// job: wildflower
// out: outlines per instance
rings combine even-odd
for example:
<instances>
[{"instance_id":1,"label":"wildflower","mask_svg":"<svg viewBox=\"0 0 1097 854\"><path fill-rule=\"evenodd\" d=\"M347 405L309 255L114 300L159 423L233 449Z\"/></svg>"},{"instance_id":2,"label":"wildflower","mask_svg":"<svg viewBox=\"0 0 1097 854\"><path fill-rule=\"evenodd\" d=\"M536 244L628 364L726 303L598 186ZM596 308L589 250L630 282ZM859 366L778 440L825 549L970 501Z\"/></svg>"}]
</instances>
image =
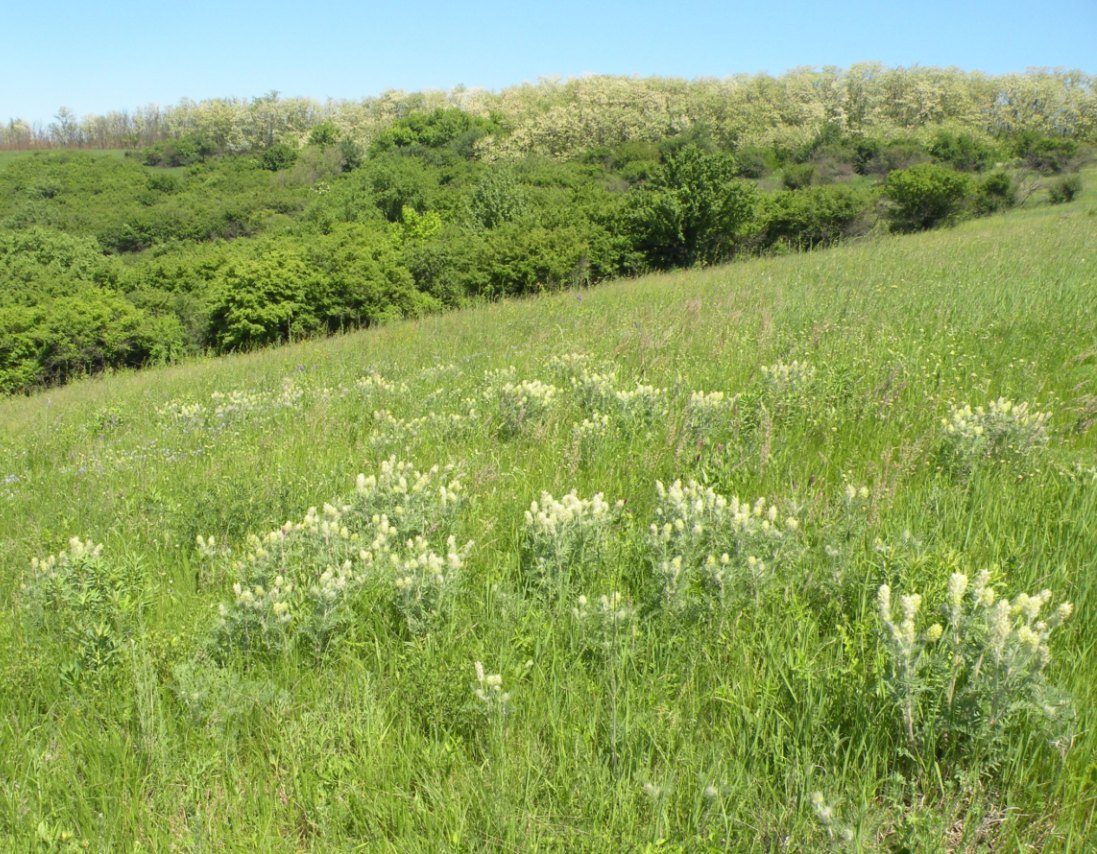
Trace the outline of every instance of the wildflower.
<instances>
[{"instance_id":1,"label":"wildflower","mask_svg":"<svg viewBox=\"0 0 1097 854\"><path fill-rule=\"evenodd\" d=\"M502 674L491 674L486 672L481 661L476 661L474 666L478 685L474 690L474 694L483 705L486 711L505 711L506 704L510 701L510 694L502 691Z\"/></svg>"},{"instance_id":2,"label":"wildflower","mask_svg":"<svg viewBox=\"0 0 1097 854\"><path fill-rule=\"evenodd\" d=\"M950 577L948 588L948 595L950 604L954 606L960 606L967 588L969 580L967 575L962 573L953 573Z\"/></svg>"}]
</instances>

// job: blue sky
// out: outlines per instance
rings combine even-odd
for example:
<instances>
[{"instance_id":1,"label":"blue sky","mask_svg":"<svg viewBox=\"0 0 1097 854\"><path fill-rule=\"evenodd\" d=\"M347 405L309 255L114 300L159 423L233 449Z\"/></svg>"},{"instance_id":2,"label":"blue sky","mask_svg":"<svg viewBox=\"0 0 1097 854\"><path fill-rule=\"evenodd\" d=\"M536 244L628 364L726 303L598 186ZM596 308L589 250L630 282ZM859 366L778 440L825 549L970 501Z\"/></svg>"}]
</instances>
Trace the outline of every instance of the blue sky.
<instances>
[{"instance_id":1,"label":"blue sky","mask_svg":"<svg viewBox=\"0 0 1097 854\"><path fill-rule=\"evenodd\" d=\"M723 77L742 72L778 74L796 66L847 66L860 61L878 61L890 66L929 65L1002 73L1034 67L1064 67L1097 74L1097 0L1052 0L1037 7L1034 1L893 0L710 2L679 0L675 3L557 0L548 3L494 2L360 2L317 0L311 3L241 0L174 2L87 2L23 0L8 5L0 32L0 121L15 117L46 124L63 104L79 115L219 96L253 97L275 89L286 96L360 98L391 89L451 88L457 85L495 89L544 77L605 73L646 76Z\"/></svg>"}]
</instances>

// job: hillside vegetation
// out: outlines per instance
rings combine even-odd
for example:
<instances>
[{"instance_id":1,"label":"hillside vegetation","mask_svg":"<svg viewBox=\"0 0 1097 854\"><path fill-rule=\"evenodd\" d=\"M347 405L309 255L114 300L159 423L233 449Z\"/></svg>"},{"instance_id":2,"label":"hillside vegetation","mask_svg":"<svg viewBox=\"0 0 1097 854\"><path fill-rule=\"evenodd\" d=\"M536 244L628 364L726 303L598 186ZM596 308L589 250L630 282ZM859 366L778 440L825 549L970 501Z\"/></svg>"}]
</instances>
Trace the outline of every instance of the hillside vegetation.
<instances>
[{"instance_id":1,"label":"hillside vegetation","mask_svg":"<svg viewBox=\"0 0 1097 854\"><path fill-rule=\"evenodd\" d=\"M599 77L486 92L390 94L360 103L323 105L271 95L249 101L187 102L162 111L81 119L62 113L46 139L24 137L16 121L0 132L0 145L52 144L57 151L0 152L0 393L26 392L103 370L172 363L185 356L248 350L510 296L574 289L618 277L823 247L872 234L926 230L1024 205L1070 202L1082 191L1078 170L1089 161L1097 134L1097 99L1089 76L1062 72L990 77L951 70L856 67L712 81L641 80ZM125 151L80 151L108 144Z\"/></svg>"},{"instance_id":2,"label":"hillside vegetation","mask_svg":"<svg viewBox=\"0 0 1097 854\"><path fill-rule=\"evenodd\" d=\"M1095 199L1091 190L1069 205L1030 207L940 230L480 306L282 348L92 379L0 403L0 846L8 850L371 851L505 850L1091 851L1095 843L1097 633L1097 335Z\"/></svg>"}]
</instances>

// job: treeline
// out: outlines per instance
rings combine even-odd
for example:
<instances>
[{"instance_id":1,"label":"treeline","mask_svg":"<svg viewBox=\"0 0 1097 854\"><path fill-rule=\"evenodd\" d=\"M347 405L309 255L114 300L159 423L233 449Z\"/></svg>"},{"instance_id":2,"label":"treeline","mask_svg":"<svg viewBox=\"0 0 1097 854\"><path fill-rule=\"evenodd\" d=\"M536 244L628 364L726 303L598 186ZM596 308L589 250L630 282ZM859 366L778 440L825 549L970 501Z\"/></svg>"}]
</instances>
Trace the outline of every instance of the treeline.
<instances>
[{"instance_id":1,"label":"treeline","mask_svg":"<svg viewBox=\"0 0 1097 854\"><path fill-rule=\"evenodd\" d=\"M843 122L823 122L812 136L786 116L781 134L731 137L718 125L686 121L657 130L619 127L610 138L585 125L599 115L579 95L602 83L642 99L640 107L622 94L617 117L658 114L640 96L665 87L664 113L685 114L668 93L700 84L596 79L507 91L523 103L571 102L573 119L594 136L579 147L580 131L523 138L506 114L430 105L389 120L365 142L334 120L316 114L298 139L272 134L244 154L232 154L201 134L165 138L124 155L67 151L11 156L0 168L0 391L20 392L108 368L172 361L189 353L246 349L430 312L476 300L586 286L610 277L827 245L874 231L923 229L1007 208L1023 200L1069 201L1081 188L1074 170L1090 155L1089 138L1081 134L1009 128L994 134L943 120L900 135L895 128L853 134ZM774 93L769 110L785 103ZM544 125L563 127L563 115Z\"/></svg>"},{"instance_id":2,"label":"treeline","mask_svg":"<svg viewBox=\"0 0 1097 854\"><path fill-rule=\"evenodd\" d=\"M993 75L938 68L891 68L867 62L846 68L798 69L780 76L740 75L718 80L644 79L597 76L511 87L498 92L470 89L410 93L394 91L361 100L320 102L305 98L283 98L275 91L254 99L212 99L80 117L64 106L45 127L12 117L0 130L0 148L80 147L134 149L188 137L224 155L258 151L278 142L300 147L318 122L330 122L344 136L366 146L395 120L441 108L457 108L479 118L495 117L501 131L479 141L483 158L537 153L555 157L570 157L591 146L655 141L700 126L723 146L742 145L794 148L816 137L827 126L852 135L902 137L917 129L947 124L973 133L997 135L1029 131L1044 135L1092 139L1097 132L1097 88L1094 77L1078 71L1034 70L1021 74Z\"/></svg>"}]
</instances>

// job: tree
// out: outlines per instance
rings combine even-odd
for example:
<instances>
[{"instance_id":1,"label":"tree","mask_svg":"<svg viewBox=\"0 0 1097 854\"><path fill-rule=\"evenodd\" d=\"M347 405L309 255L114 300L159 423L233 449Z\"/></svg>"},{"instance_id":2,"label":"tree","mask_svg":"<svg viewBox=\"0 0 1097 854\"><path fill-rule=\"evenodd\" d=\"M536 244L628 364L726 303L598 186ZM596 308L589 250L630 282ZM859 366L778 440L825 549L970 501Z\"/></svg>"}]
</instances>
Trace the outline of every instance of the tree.
<instances>
[{"instance_id":1,"label":"tree","mask_svg":"<svg viewBox=\"0 0 1097 854\"><path fill-rule=\"evenodd\" d=\"M669 155L654 180L636 190L628 219L635 243L653 265L660 268L688 265L717 263L731 257L751 226L757 203L757 192L752 185L737 179L734 160L727 154L705 152L696 146L689 145Z\"/></svg>"},{"instance_id":2,"label":"tree","mask_svg":"<svg viewBox=\"0 0 1097 854\"><path fill-rule=\"evenodd\" d=\"M220 350L229 351L271 344L316 329L319 324L308 301L310 271L304 260L294 250L276 249L256 258L238 261L223 269L214 285L216 295L210 319L210 338Z\"/></svg>"}]
</instances>

